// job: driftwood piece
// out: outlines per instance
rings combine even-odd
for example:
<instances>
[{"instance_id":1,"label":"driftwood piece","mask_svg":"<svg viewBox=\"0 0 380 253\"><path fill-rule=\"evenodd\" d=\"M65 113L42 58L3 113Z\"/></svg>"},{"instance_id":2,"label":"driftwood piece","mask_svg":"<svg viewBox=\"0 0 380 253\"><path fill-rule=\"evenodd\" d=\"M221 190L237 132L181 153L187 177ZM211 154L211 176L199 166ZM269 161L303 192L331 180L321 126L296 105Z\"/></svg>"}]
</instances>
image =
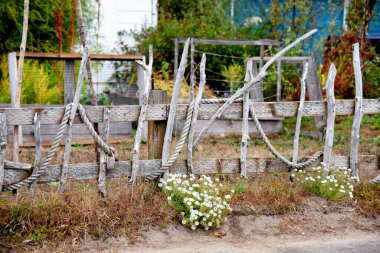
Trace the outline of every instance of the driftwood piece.
<instances>
[{"instance_id":1,"label":"driftwood piece","mask_svg":"<svg viewBox=\"0 0 380 253\"><path fill-rule=\"evenodd\" d=\"M107 160L107 156L104 151L101 150L100 153L99 173L98 180L98 191L101 197L105 197L106 195L106 178ZM103 138L104 142L107 142L109 134L109 121L110 111L108 108L104 108L104 112L103 131Z\"/></svg>"},{"instance_id":2,"label":"driftwood piece","mask_svg":"<svg viewBox=\"0 0 380 253\"><path fill-rule=\"evenodd\" d=\"M4 184L5 170L5 163L4 165L5 157L5 153L7 141L7 133L6 116L4 113L0 113L0 192L2 192L3 184Z\"/></svg>"},{"instance_id":3,"label":"driftwood piece","mask_svg":"<svg viewBox=\"0 0 380 253\"><path fill-rule=\"evenodd\" d=\"M137 129L135 134L135 138L133 152L132 174L129 183L134 184L137 174L139 162L140 147L143 128L146 121L145 121L147 109L149 94L151 86L151 78L153 62L153 48L151 44L149 47L149 66L144 65L143 68L144 68L145 78L144 77L145 83L144 92L142 95L141 108L138 123ZM145 63L137 61L140 65Z\"/></svg>"},{"instance_id":4,"label":"driftwood piece","mask_svg":"<svg viewBox=\"0 0 380 253\"><path fill-rule=\"evenodd\" d=\"M335 77L337 72L334 64L331 63L326 83L325 88L327 99L327 115L325 144L324 148L323 157L323 162L328 170L330 167L330 162L332 154L333 145L334 137L334 130L336 110L335 100L334 93L334 83Z\"/></svg>"},{"instance_id":5,"label":"driftwood piece","mask_svg":"<svg viewBox=\"0 0 380 253\"><path fill-rule=\"evenodd\" d=\"M178 100L180 89L184 75L185 70L186 68L188 53L190 39L187 39L183 51L181 60L180 65L175 78L174 87L173 91L170 105L166 131L165 133L163 149L162 158L162 166L166 163L169 158L170 149L175 120L178 104ZM167 175L165 172L165 178Z\"/></svg>"},{"instance_id":6,"label":"driftwood piece","mask_svg":"<svg viewBox=\"0 0 380 253\"><path fill-rule=\"evenodd\" d=\"M294 163L298 163L299 142L299 134L300 136L302 118L304 102L305 98L306 84L305 84L307 76L308 70L308 64L306 61L303 68L303 72L301 80L301 88L300 101L298 109L296 123L295 134L293 144L293 153L292 162ZM290 177L292 181L294 177L294 168L291 168L291 169Z\"/></svg>"},{"instance_id":7,"label":"driftwood piece","mask_svg":"<svg viewBox=\"0 0 380 253\"><path fill-rule=\"evenodd\" d=\"M241 152L241 160L240 162L241 176L246 177L247 173L247 166L246 162L247 156L247 152L249 137L248 121L249 117L249 101L250 93L247 91L243 96L244 100L243 101L243 114L242 131ZM252 70L253 64L252 60L248 60L246 64L246 68L245 83L248 83L252 77ZM260 63L261 65L261 60Z\"/></svg>"},{"instance_id":8,"label":"driftwood piece","mask_svg":"<svg viewBox=\"0 0 380 253\"><path fill-rule=\"evenodd\" d=\"M75 76L74 71L75 73L75 64L74 60L65 60L64 63L64 103L65 105L70 103L73 101L74 95L74 89L75 79L74 81Z\"/></svg>"},{"instance_id":9,"label":"driftwood piece","mask_svg":"<svg viewBox=\"0 0 380 253\"><path fill-rule=\"evenodd\" d=\"M35 158L33 167L33 171L32 173L38 169L40 165L40 162L42 154L42 144L40 126L41 128L40 121L40 113L36 113L35 115L34 122L34 129L35 149ZM32 200L34 198L37 185L37 179L29 185L29 195Z\"/></svg>"},{"instance_id":10,"label":"driftwood piece","mask_svg":"<svg viewBox=\"0 0 380 253\"><path fill-rule=\"evenodd\" d=\"M352 171L352 175L359 181L359 172L358 159L360 131L360 127L363 114L362 106L363 94L363 89L361 67L360 58L359 43L355 43L353 46L353 60L355 79L356 96L355 97L355 110L354 117L351 134L350 157L350 167Z\"/></svg>"},{"instance_id":11,"label":"driftwood piece","mask_svg":"<svg viewBox=\"0 0 380 253\"><path fill-rule=\"evenodd\" d=\"M5 169L11 169L20 170L29 171L34 167L31 164L23 163L16 162L10 161L5 160L4 162L5 166Z\"/></svg>"},{"instance_id":12,"label":"driftwood piece","mask_svg":"<svg viewBox=\"0 0 380 253\"><path fill-rule=\"evenodd\" d=\"M240 158L214 158L210 159L194 159L194 174L200 175L203 174L240 173ZM247 173L266 172L288 172L288 166L276 158L247 158ZM87 164L70 164L70 168L68 178L78 180L98 179L98 163L89 163ZM107 178L127 177L131 175L132 161L118 161L113 168L107 168ZM158 170L162 165L162 160L158 159L154 160L139 160L139 171L138 176L145 176L150 172ZM51 165L43 175L39 178L38 183L57 182L60 178L61 167L58 165ZM378 170L379 157L376 155L359 156L360 163L360 167L365 170ZM15 170L6 170L5 179L5 186L12 182L16 182L29 175L25 171ZM349 156L332 156L331 161L332 167L341 167L349 165ZM187 165L186 160L178 160L172 167L172 172L185 174L187 171ZM300 162L308 159L306 157L298 159ZM289 156L287 159L291 159Z\"/></svg>"},{"instance_id":13,"label":"driftwood piece","mask_svg":"<svg viewBox=\"0 0 380 253\"><path fill-rule=\"evenodd\" d=\"M206 80L205 68L206 62L206 55L204 54L203 53L200 65L200 79L197 96L196 96L194 104L194 108L190 127L189 134L187 149L187 162L189 173L193 173L193 151L192 147L193 139L195 132L195 127L198 116L199 109Z\"/></svg>"},{"instance_id":14,"label":"driftwood piece","mask_svg":"<svg viewBox=\"0 0 380 253\"><path fill-rule=\"evenodd\" d=\"M301 90L299 107L298 107L296 123L295 134L293 144L293 156L292 161L293 163L297 163L298 159L299 141L299 134L300 136L302 118L305 95L306 88L305 83L307 76L308 67L308 63L306 61L303 68L303 72L300 84L301 84Z\"/></svg>"},{"instance_id":15,"label":"driftwood piece","mask_svg":"<svg viewBox=\"0 0 380 253\"><path fill-rule=\"evenodd\" d=\"M69 163L71 150L72 134L72 130L73 122L78 106L81 94L81 90L83 83L85 72L86 63L88 59L89 55L87 46L84 50L83 57L81 63L79 72L77 85L74 98L71 109L71 112L68 125L67 134L65 142L65 148L63 160L61 177L60 182L60 188L59 190L61 193L65 191L67 183L68 175Z\"/></svg>"},{"instance_id":16,"label":"driftwood piece","mask_svg":"<svg viewBox=\"0 0 380 253\"><path fill-rule=\"evenodd\" d=\"M266 74L267 69L284 54L290 49L296 45L318 31L315 29L311 31L298 38L293 42L279 52L266 63L260 71L259 74L243 87L237 90L217 111L210 119L205 126L201 131L194 143L193 148L194 150L204 136L208 130L217 118L219 118L222 114L234 101L251 88L254 84L262 79Z\"/></svg>"}]
</instances>

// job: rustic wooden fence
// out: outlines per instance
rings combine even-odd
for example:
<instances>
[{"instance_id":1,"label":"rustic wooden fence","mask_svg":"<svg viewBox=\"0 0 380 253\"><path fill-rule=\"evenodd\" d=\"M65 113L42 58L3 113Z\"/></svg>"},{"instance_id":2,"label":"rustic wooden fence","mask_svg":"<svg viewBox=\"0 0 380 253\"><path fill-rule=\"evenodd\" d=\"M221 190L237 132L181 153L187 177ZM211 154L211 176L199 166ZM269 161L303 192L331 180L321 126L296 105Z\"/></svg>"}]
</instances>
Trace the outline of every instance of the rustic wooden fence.
<instances>
[{"instance_id":1,"label":"rustic wooden fence","mask_svg":"<svg viewBox=\"0 0 380 253\"><path fill-rule=\"evenodd\" d=\"M327 97L327 101L304 101L307 66L305 66L302 81L302 93L300 102L252 102L247 95L250 89L265 76L265 72L272 63L279 60L282 54L301 41L317 31L313 30L291 43L267 62L256 76L248 69L244 86L228 99L215 101L201 100L205 79L205 54L200 64L201 74L200 88L196 97L192 86L190 104L178 104L178 96L187 61L189 38L186 42L181 61L176 77L171 101L168 105L162 91L150 91L153 56L152 47L149 51L149 65L141 61L136 61L144 70L144 90L141 96L141 105L107 106L83 106L79 103L80 91L84 76L85 66L89 59L88 51L86 47L82 60L74 101L64 107L0 108L0 189L13 190L29 184L60 181L63 192L68 179L82 180L87 179L98 179L99 191L104 197L106 178L119 177L130 177L130 183L134 182L136 176L143 176L149 179L153 179L169 170L176 173L212 174L217 173L241 173L244 177L248 173L268 171L289 171L289 168L302 168L310 165L323 155L323 162L330 168L345 166L352 168L354 176L358 176L359 169L379 169L379 155L358 156L359 131L362 115L380 113L380 99L362 99L362 86L358 45L354 46L354 64L356 83L356 100L335 100L333 88L336 70L332 63L325 87ZM326 120L326 138L323 152L318 152L311 157L298 158L296 154L292 159L282 157L270 143L261 128L258 118L281 118L297 116L296 139L300 129L300 120L302 116L324 116ZM221 158L201 159L192 160L192 153L214 121L218 119L243 120L241 155L240 159ZM4 160L7 136L7 127L21 126L23 125L33 125L35 129L36 152L34 164L23 164ZM66 155L70 156L72 124L84 122L91 135L102 150L99 162L87 164L69 164ZM106 144L108 137L110 123L122 123L138 121L132 161L116 161L113 149ZM336 115L355 115L351 135L350 156L332 156L334 133L334 124ZM267 146L276 158L246 158L248 120L253 120ZM41 166L40 124L48 125L60 124L60 128L44 163ZM63 165L48 165L51 159L66 127L68 129ZM140 144L143 126L146 121L150 122L148 134L149 160L139 160ZM186 124L174 152L170 155L174 121L177 119L186 119ZM197 119L208 120L207 124L193 142L195 124ZM187 160L177 160L180 151L189 135ZM102 124L103 132L99 137L91 124ZM297 154L298 140L294 141L294 153Z\"/></svg>"},{"instance_id":2,"label":"rustic wooden fence","mask_svg":"<svg viewBox=\"0 0 380 253\"><path fill-rule=\"evenodd\" d=\"M33 125L35 113L40 114L40 124L53 125L59 124L64 111L64 106L50 107L20 108L6 108L0 110L1 129L18 125ZM166 126L165 122L168 118L169 104L151 104L147 106L146 120L150 122L148 142L151 157L156 153L156 158L161 154L163 139L163 133ZM133 105L107 107L103 106L84 106L88 117L92 123L104 123L104 109L110 109L109 122L130 122L137 121L141 106ZM194 161L194 174L229 173L240 173L240 159L218 158L200 159ZM296 117L299 102L258 102L253 104L259 117L269 118L274 117ZM276 158L247 158L247 172L282 171L288 171L288 167ZM94 163L90 164L69 164L69 178L79 180L98 178L99 164ZM5 168L3 182L3 186L14 183L31 175L32 166L15 167L11 164L3 163ZM302 116L327 116L327 101L305 101ZM131 161L116 161L112 166L107 168L107 178L131 176ZM336 100L336 115L354 115L355 109L355 100ZM46 183L60 180L61 165L53 165L38 179L38 183ZM140 167L139 175L143 176L161 167L161 159L139 160ZM365 169L379 169L379 155L359 156L359 167ZM241 119L243 108L241 102L232 105L222 114L221 118L231 120ZM380 113L380 99L363 99L362 104L363 114L373 114ZM208 120L217 110L221 106L218 104L202 104L199 109L198 119ZM330 163L335 166L349 166L349 156L333 156ZM179 160L173 165L172 172L187 173L186 160ZM189 105L179 105L176 117L184 119ZM3 131L0 139L4 141L7 133ZM75 121L81 122L77 114ZM5 148L3 144L1 152L4 153ZM156 92L160 95L161 91L154 91L152 95ZM299 158L300 162L305 158Z\"/></svg>"}]
</instances>

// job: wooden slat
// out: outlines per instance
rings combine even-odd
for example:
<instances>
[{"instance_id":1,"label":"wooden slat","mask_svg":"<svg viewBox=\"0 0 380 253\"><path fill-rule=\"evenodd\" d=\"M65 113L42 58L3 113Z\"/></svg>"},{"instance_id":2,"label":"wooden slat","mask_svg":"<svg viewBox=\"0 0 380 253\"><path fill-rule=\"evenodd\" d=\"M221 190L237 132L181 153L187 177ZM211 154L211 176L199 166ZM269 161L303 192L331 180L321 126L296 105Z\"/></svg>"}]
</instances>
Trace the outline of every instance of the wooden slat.
<instances>
[{"instance_id":1,"label":"wooden slat","mask_svg":"<svg viewBox=\"0 0 380 253\"><path fill-rule=\"evenodd\" d=\"M231 159L200 159L194 160L194 174L219 174L223 173L228 174L235 173L239 173L240 169L240 158L233 158ZM247 173L264 172L288 172L288 167L276 158L247 158ZM91 164L73 164L69 165L69 179L79 180L98 179L98 166L95 162ZM132 166L131 161L120 161L115 163L115 167L107 169L107 178L123 177L130 176ZM38 183L58 182L60 178L61 166L57 165L53 165L48 168L46 173L39 178ZM360 156L360 168L366 170L374 170L378 169L379 156L374 155L369 155L365 156ZM140 165L139 176L144 175L151 171L159 169L162 165L162 161L158 159L156 160L140 160ZM5 184L8 185L28 176L27 171L21 170L15 170L5 169ZM335 167L347 167L349 164L349 157L345 156L333 156L330 163ZM186 173L187 169L186 160L178 160L173 166L171 170L174 173ZM301 158L300 163L307 158Z\"/></svg>"},{"instance_id":2,"label":"wooden slat","mask_svg":"<svg viewBox=\"0 0 380 253\"><path fill-rule=\"evenodd\" d=\"M34 161L33 172L37 171L40 165L40 162L42 154L42 143L40 127L40 114L36 112L34 120L34 129L35 149L35 154ZM30 184L29 189L29 195L31 199L33 199L35 195L37 183L37 180L36 180Z\"/></svg>"},{"instance_id":3,"label":"wooden slat","mask_svg":"<svg viewBox=\"0 0 380 253\"><path fill-rule=\"evenodd\" d=\"M0 113L0 192L2 192L3 182L4 184L5 166L4 162L5 158L5 153L7 141L7 130L6 119L6 115L2 113Z\"/></svg>"},{"instance_id":4,"label":"wooden slat","mask_svg":"<svg viewBox=\"0 0 380 253\"><path fill-rule=\"evenodd\" d=\"M297 56L283 56L278 59L281 61L287 63L302 63L303 61L307 61L311 59L311 57ZM261 58L262 57L256 56L248 58L248 60L252 60L254 62L260 62ZM272 57L266 56L267 57L263 57L263 61L265 62L269 61Z\"/></svg>"},{"instance_id":5,"label":"wooden slat","mask_svg":"<svg viewBox=\"0 0 380 253\"><path fill-rule=\"evenodd\" d=\"M81 60L82 58L82 54L64 53L58 54L60 53L42 53L30 52L26 52L25 55L25 59L42 59L63 60ZM112 60L117 61L130 61L141 60L143 59L143 55L125 55L103 54L90 54L90 56L91 60L98 61ZM16 53L17 57L19 57L19 53Z\"/></svg>"},{"instance_id":6,"label":"wooden slat","mask_svg":"<svg viewBox=\"0 0 380 253\"><path fill-rule=\"evenodd\" d=\"M276 40L263 39L254 41L250 40L234 40L214 39L193 38L192 38L195 44L202 44L223 45L249 45L256 46L258 45L277 46L281 45L281 42ZM179 37L177 38L179 43L185 43L185 42L187 38L183 37Z\"/></svg>"},{"instance_id":7,"label":"wooden slat","mask_svg":"<svg viewBox=\"0 0 380 253\"><path fill-rule=\"evenodd\" d=\"M42 107L20 108L8 108L0 109L0 112L4 112L7 117L7 125L32 125L35 111L40 109L41 113L41 124L59 124L65 108L61 106L59 107ZM259 118L265 118L269 119L273 118L290 117L296 116L299 102L254 102L255 109ZM140 110L140 106L136 105L124 105L120 106L110 106L111 111L110 122L137 121ZM303 111L303 116L321 116L326 114L327 108L325 101L305 101ZM150 121L161 120L167 120L169 105L148 105L147 111L146 120ZM336 115L354 115L354 100L336 100ZM85 106L86 112L91 122L100 124L103 120L103 110L104 106ZM222 115L219 119L230 120L242 118L242 103L231 105ZM363 99L363 114L373 114L380 113L380 99ZM205 120L209 119L216 111L220 106L220 104L201 104L198 119ZM184 119L187 111L188 106L183 104L178 106L177 115L180 119ZM81 122L77 116L75 122Z\"/></svg>"}]
</instances>

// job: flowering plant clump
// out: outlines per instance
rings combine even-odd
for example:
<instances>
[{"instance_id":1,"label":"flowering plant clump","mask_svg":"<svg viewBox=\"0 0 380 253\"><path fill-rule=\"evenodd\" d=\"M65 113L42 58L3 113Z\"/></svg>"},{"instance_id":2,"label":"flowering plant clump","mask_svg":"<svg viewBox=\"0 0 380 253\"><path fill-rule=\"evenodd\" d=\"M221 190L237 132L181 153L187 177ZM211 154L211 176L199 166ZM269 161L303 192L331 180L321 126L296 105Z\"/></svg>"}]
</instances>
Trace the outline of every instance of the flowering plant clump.
<instances>
[{"instance_id":1,"label":"flowering plant clump","mask_svg":"<svg viewBox=\"0 0 380 253\"><path fill-rule=\"evenodd\" d=\"M234 191L223 192L222 185L217 178L213 181L210 177L203 175L199 178L197 178L193 175L189 175L169 174L167 181L161 178L159 185L167 197L169 204L175 208L180 213L182 220L182 224L187 226L194 230L200 226L206 230L219 227L221 224L227 220L227 216L232 210L228 203L231 198L231 195Z\"/></svg>"},{"instance_id":2,"label":"flowering plant clump","mask_svg":"<svg viewBox=\"0 0 380 253\"><path fill-rule=\"evenodd\" d=\"M323 162L320 167L314 168L310 171L300 170L295 170L296 174L295 175L296 180L300 182L303 187L307 190L311 192L321 196L329 200L345 200L353 198L353 193L355 181L355 177L351 176L351 169L347 169L346 167L341 167L334 170L328 170Z\"/></svg>"}]
</instances>

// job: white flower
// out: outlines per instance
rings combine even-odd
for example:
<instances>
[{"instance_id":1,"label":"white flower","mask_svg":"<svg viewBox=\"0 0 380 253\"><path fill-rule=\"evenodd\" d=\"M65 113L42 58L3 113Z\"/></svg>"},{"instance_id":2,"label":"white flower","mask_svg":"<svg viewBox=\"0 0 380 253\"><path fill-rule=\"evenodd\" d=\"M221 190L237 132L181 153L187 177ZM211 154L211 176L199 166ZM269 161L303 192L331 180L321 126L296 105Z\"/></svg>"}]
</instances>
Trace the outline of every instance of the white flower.
<instances>
[{"instance_id":1,"label":"white flower","mask_svg":"<svg viewBox=\"0 0 380 253\"><path fill-rule=\"evenodd\" d=\"M182 220L182 224L185 225L186 224L186 220Z\"/></svg>"},{"instance_id":2,"label":"white flower","mask_svg":"<svg viewBox=\"0 0 380 253\"><path fill-rule=\"evenodd\" d=\"M198 226L199 224L198 220L197 222L196 220L195 225Z\"/></svg>"},{"instance_id":3,"label":"white flower","mask_svg":"<svg viewBox=\"0 0 380 253\"><path fill-rule=\"evenodd\" d=\"M212 226L212 222L210 222L209 221L208 226Z\"/></svg>"},{"instance_id":4,"label":"white flower","mask_svg":"<svg viewBox=\"0 0 380 253\"><path fill-rule=\"evenodd\" d=\"M171 201L171 196L168 196L167 199L169 201Z\"/></svg>"},{"instance_id":5,"label":"white flower","mask_svg":"<svg viewBox=\"0 0 380 253\"><path fill-rule=\"evenodd\" d=\"M226 199L230 199L232 197L230 195L226 195L225 197Z\"/></svg>"},{"instance_id":6,"label":"white flower","mask_svg":"<svg viewBox=\"0 0 380 253\"><path fill-rule=\"evenodd\" d=\"M192 228L190 229L195 230L196 228L196 226L194 225L190 227Z\"/></svg>"}]
</instances>

